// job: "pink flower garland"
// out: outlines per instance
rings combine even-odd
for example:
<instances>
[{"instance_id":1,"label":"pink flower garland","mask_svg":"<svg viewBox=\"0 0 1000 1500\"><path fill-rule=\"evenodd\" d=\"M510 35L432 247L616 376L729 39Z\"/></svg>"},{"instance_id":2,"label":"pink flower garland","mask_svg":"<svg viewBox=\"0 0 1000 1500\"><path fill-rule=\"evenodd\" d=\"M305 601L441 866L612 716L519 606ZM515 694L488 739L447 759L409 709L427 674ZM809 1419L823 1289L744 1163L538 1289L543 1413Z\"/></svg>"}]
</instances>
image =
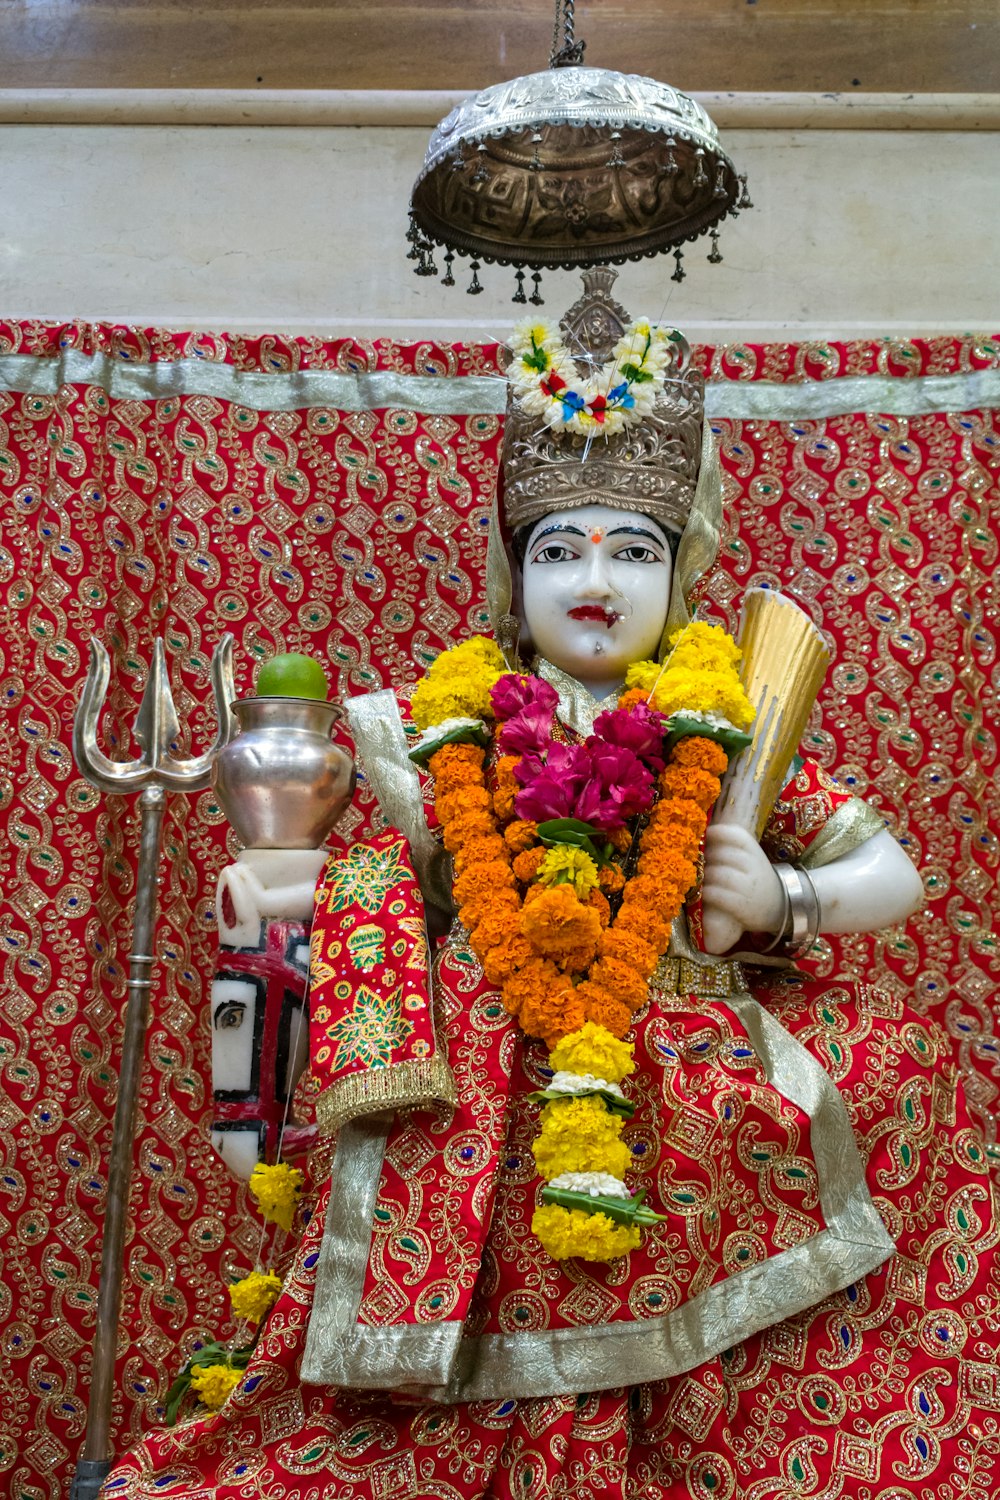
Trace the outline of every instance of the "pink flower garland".
<instances>
[{"instance_id":1,"label":"pink flower garland","mask_svg":"<svg viewBox=\"0 0 1000 1500\"><path fill-rule=\"evenodd\" d=\"M491 691L492 706L500 727L499 748L504 755L522 755L512 772L521 789L514 800L517 818L538 823L561 818L576 818L609 835L625 826L633 817L650 811L655 797L655 778L663 768L664 717L640 702L628 708L607 710L595 720L594 731L580 746L562 743L552 736L558 697L554 689L538 677L512 674L501 679Z\"/></svg>"}]
</instances>

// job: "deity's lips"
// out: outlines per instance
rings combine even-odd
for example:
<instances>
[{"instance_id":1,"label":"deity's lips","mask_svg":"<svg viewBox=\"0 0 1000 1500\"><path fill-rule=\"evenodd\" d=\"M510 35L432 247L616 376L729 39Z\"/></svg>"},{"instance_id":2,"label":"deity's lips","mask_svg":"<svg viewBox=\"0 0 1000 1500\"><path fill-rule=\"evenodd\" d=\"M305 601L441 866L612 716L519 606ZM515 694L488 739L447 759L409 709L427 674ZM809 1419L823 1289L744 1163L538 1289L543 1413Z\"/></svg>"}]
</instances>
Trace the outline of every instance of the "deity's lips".
<instances>
[{"instance_id":1,"label":"deity's lips","mask_svg":"<svg viewBox=\"0 0 1000 1500\"><path fill-rule=\"evenodd\" d=\"M568 617L575 620L600 622L605 625L608 629L612 628L619 618L616 612L596 605L576 607L568 612Z\"/></svg>"}]
</instances>

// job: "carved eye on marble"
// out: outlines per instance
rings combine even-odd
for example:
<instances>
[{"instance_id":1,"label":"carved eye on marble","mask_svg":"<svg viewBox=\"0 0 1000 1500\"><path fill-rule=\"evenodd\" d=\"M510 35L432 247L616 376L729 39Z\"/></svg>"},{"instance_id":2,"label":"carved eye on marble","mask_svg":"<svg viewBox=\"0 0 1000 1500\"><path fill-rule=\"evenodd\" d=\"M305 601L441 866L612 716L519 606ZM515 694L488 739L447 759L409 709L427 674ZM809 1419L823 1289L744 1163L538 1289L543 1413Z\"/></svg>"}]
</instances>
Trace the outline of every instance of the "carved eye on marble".
<instances>
[{"instance_id":1,"label":"carved eye on marble","mask_svg":"<svg viewBox=\"0 0 1000 1500\"><path fill-rule=\"evenodd\" d=\"M245 1002L233 1000L227 1000L217 1006L214 1012L213 1025L215 1030L236 1030L243 1026L247 1008Z\"/></svg>"}]
</instances>

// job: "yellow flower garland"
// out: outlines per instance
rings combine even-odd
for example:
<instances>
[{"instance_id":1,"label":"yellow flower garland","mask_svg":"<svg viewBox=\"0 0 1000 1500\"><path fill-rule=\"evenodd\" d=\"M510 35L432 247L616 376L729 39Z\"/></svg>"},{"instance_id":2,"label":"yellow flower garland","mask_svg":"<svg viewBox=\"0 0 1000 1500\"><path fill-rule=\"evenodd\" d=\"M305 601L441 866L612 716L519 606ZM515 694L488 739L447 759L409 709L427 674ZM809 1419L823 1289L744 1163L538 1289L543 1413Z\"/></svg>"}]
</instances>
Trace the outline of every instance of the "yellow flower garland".
<instances>
[{"instance_id":1,"label":"yellow flower garland","mask_svg":"<svg viewBox=\"0 0 1000 1500\"><path fill-rule=\"evenodd\" d=\"M411 702L411 713L414 724L422 730L451 718L467 718L482 719L490 714L490 690L507 669L501 652L494 642L484 637L474 637L437 658L414 691Z\"/></svg>"},{"instance_id":2,"label":"yellow flower garland","mask_svg":"<svg viewBox=\"0 0 1000 1500\"><path fill-rule=\"evenodd\" d=\"M249 1191L266 1221L273 1222L286 1231L290 1231L303 1183L303 1172L299 1169L290 1167L284 1161L273 1164L259 1163L253 1170L249 1183Z\"/></svg>"},{"instance_id":3,"label":"yellow flower garland","mask_svg":"<svg viewBox=\"0 0 1000 1500\"><path fill-rule=\"evenodd\" d=\"M240 1384L244 1371L220 1363L216 1364L195 1366L191 1371L190 1386L203 1406L211 1410L216 1410L222 1407L234 1389Z\"/></svg>"},{"instance_id":4,"label":"yellow flower garland","mask_svg":"<svg viewBox=\"0 0 1000 1500\"><path fill-rule=\"evenodd\" d=\"M638 1248L641 1241L640 1230L633 1226L615 1224L602 1212L587 1213L578 1209L567 1210L557 1205L543 1205L535 1210L532 1222L532 1231L554 1259L577 1258L593 1262L609 1261Z\"/></svg>"},{"instance_id":5,"label":"yellow flower garland","mask_svg":"<svg viewBox=\"0 0 1000 1500\"><path fill-rule=\"evenodd\" d=\"M736 669L741 656L740 649L722 627L696 621L675 631L670 638L671 653L663 667L652 661L641 661L631 665L626 672L625 687L641 689L654 709L667 715L684 711L719 714L739 728L747 728L754 720L754 710L742 687Z\"/></svg>"},{"instance_id":6,"label":"yellow flower garland","mask_svg":"<svg viewBox=\"0 0 1000 1500\"><path fill-rule=\"evenodd\" d=\"M609 1113L599 1095L569 1096L549 1103L541 1111L540 1132L531 1150L540 1173L548 1182L563 1173L603 1172L620 1179L628 1169L631 1161L630 1149L619 1139L624 1122L622 1116Z\"/></svg>"},{"instance_id":7,"label":"yellow flower garland","mask_svg":"<svg viewBox=\"0 0 1000 1500\"><path fill-rule=\"evenodd\" d=\"M273 1272L254 1271L239 1280L230 1284L229 1292L233 1316L257 1324L264 1318L282 1290L282 1279Z\"/></svg>"}]
</instances>

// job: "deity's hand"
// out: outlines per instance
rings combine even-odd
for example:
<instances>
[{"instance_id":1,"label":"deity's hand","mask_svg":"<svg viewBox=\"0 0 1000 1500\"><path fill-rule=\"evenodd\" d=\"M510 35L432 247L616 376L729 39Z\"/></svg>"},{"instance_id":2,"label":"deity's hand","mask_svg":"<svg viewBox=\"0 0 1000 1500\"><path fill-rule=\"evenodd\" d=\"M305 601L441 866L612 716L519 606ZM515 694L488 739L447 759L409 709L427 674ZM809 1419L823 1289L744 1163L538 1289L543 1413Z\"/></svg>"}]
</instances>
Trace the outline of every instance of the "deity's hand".
<instances>
[{"instance_id":1,"label":"deity's hand","mask_svg":"<svg viewBox=\"0 0 1000 1500\"><path fill-rule=\"evenodd\" d=\"M723 953L737 943L744 932L777 933L784 916L784 900L779 879L766 855L753 835L738 825L709 826L705 843L705 874L701 892L705 949L711 953Z\"/></svg>"},{"instance_id":2,"label":"deity's hand","mask_svg":"<svg viewBox=\"0 0 1000 1500\"><path fill-rule=\"evenodd\" d=\"M226 867L220 881L218 904L219 927L225 942L229 929L247 929L256 934L267 906L267 893L255 870L249 865L236 863ZM224 915L223 910L223 889L226 895Z\"/></svg>"}]
</instances>

